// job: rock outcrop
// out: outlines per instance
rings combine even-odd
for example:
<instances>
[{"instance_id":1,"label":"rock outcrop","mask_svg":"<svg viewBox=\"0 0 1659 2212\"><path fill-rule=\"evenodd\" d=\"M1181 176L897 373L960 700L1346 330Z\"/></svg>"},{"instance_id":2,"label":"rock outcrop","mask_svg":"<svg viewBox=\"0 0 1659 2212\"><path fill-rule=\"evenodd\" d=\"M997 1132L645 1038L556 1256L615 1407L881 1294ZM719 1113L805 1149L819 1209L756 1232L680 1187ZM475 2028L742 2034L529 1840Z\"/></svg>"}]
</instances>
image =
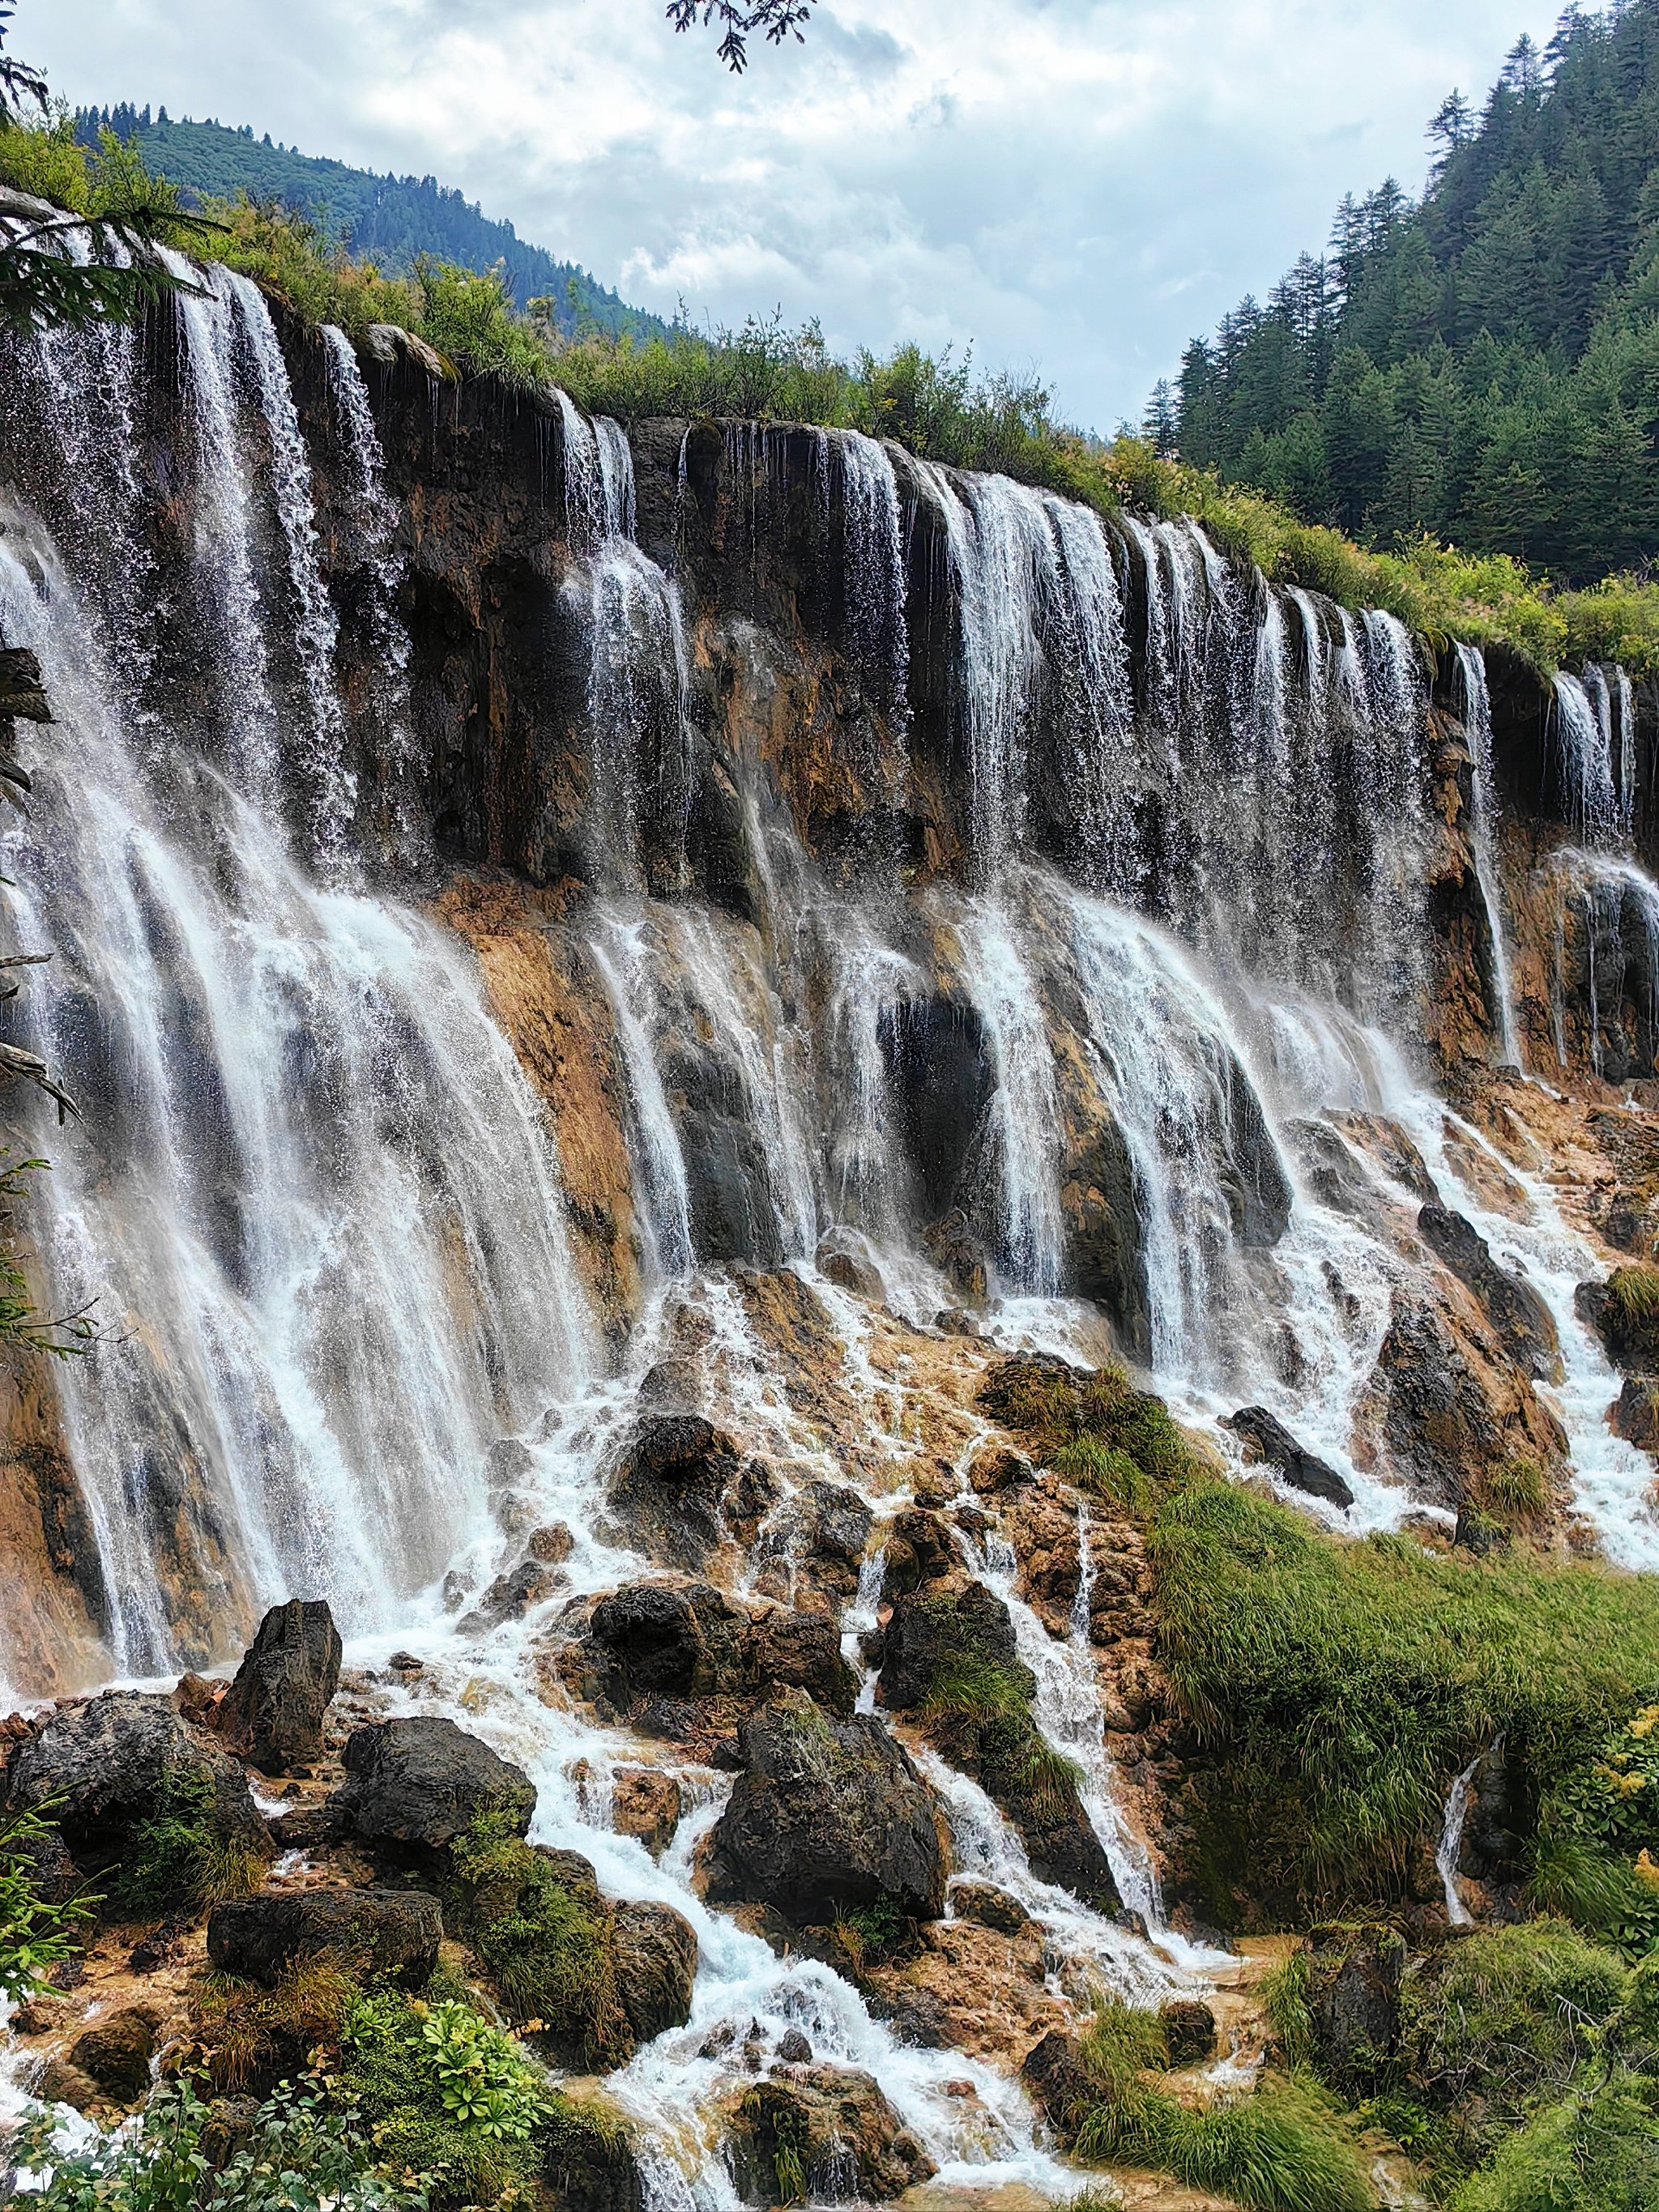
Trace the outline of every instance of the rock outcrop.
<instances>
[{"instance_id":1,"label":"rock outcrop","mask_svg":"<svg viewBox=\"0 0 1659 2212\"><path fill-rule=\"evenodd\" d=\"M414 1717L368 1724L354 1730L343 1749L347 1780L331 1801L331 1812L339 1826L386 1858L418 1864L441 1862L448 1847L481 1813L498 1815L511 1832L522 1836L528 1829L538 1793L526 1773L448 1719Z\"/></svg>"},{"instance_id":2,"label":"rock outcrop","mask_svg":"<svg viewBox=\"0 0 1659 2212\"><path fill-rule=\"evenodd\" d=\"M321 1889L268 1893L217 1904L208 1917L207 1954L219 1970L272 1987L285 1967L296 1960L329 1952L365 1972L413 1989L424 1985L437 1965L444 1922L438 1899L412 1889Z\"/></svg>"},{"instance_id":3,"label":"rock outcrop","mask_svg":"<svg viewBox=\"0 0 1659 2212\"><path fill-rule=\"evenodd\" d=\"M292 1600L268 1611L216 1716L214 1724L223 1741L264 1773L278 1775L313 1757L320 1747L324 1717L339 1684L342 1643L327 1602Z\"/></svg>"}]
</instances>

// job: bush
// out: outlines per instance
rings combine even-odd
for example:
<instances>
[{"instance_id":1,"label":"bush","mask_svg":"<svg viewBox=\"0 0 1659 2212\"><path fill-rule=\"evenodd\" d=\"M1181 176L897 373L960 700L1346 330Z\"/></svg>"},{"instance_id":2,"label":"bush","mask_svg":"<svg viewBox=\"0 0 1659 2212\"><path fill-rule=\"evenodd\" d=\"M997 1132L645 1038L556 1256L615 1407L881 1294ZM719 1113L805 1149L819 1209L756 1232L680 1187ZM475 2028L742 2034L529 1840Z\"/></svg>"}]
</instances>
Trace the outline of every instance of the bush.
<instances>
[{"instance_id":1,"label":"bush","mask_svg":"<svg viewBox=\"0 0 1659 2212\"><path fill-rule=\"evenodd\" d=\"M560 1880L556 1869L512 1832L500 1814L480 1813L453 1848L453 1863L464 1889L473 1945L515 2021L579 2051L585 2063L595 2069L619 2063L631 2054L633 2039L617 1990L614 1943L609 1919L602 1906L574 1893Z\"/></svg>"},{"instance_id":2,"label":"bush","mask_svg":"<svg viewBox=\"0 0 1659 2212\"><path fill-rule=\"evenodd\" d=\"M53 1840L57 1831L50 1818L53 1800L41 1806L14 1811L0 1821L0 1991L15 2005L47 1988L52 1968L80 1953L83 1927L95 1917L97 1900L84 1891L64 1900L49 1900L40 1894L37 1852Z\"/></svg>"},{"instance_id":3,"label":"bush","mask_svg":"<svg viewBox=\"0 0 1659 2212\"><path fill-rule=\"evenodd\" d=\"M331 2085L335 2097L362 2113L378 2160L391 2171L428 2177L434 2202L443 2205L512 2203L531 2195L539 2162L536 2130L553 2113L553 2092L527 2056L510 2037L459 2002L427 2002L385 1990L357 1997L343 2024L339 2073Z\"/></svg>"},{"instance_id":4,"label":"bush","mask_svg":"<svg viewBox=\"0 0 1659 2212\"><path fill-rule=\"evenodd\" d=\"M136 1917L174 1909L183 1900L200 1911L222 1900L250 1894L264 1880L264 1862L246 1841L223 1835L214 1822L215 1791L211 1778L204 1772L173 1768L165 1774L152 1814L134 1826L114 1894L119 1905Z\"/></svg>"},{"instance_id":5,"label":"bush","mask_svg":"<svg viewBox=\"0 0 1659 2212\"><path fill-rule=\"evenodd\" d=\"M1158 1584L1161 1663L1211 1762L1192 1771L1200 1874L1212 1914L1236 1917L1243 1889L1280 1915L1388 1897L1400 1891L1416 1850L1437 1832L1446 1788L1474 1749L1504 1734L1510 1764L1540 1799L1592 1753L1659 1680L1659 1584L1586 1565L1553 1566L1520 1556L1478 1561L1435 1555L1399 1536L1339 1543L1291 1511L1237 1486L1212 1480L1171 1494L1161 1508L1148 1547Z\"/></svg>"},{"instance_id":6,"label":"bush","mask_svg":"<svg viewBox=\"0 0 1659 2212\"><path fill-rule=\"evenodd\" d=\"M62 2142L58 2114L47 2112L25 2123L14 2140L11 2158L33 2185L27 2200L47 2212L400 2212L427 2205L427 2191L417 2183L392 2181L374 2169L373 2151L349 2116L327 2111L317 2098L283 2094L261 2106L247 2139L216 2172L205 2148L213 2115L186 2086L173 2083L155 2092L137 2123Z\"/></svg>"},{"instance_id":7,"label":"bush","mask_svg":"<svg viewBox=\"0 0 1659 2212\"><path fill-rule=\"evenodd\" d=\"M1659 2201L1659 2093L1652 2078L1620 2070L1540 2110L1498 2148L1489 2165L1457 2189L1450 2200L1452 2212L1650 2212Z\"/></svg>"},{"instance_id":8,"label":"bush","mask_svg":"<svg viewBox=\"0 0 1659 2212\"><path fill-rule=\"evenodd\" d=\"M195 2002L191 2021L193 2040L174 2060L175 2070L210 2083L217 2094L263 2093L284 2081L295 2082L314 2065L336 2055L346 2020L362 1995L361 1985L348 1963L325 1953L290 1962L270 1990L227 1974L210 1975Z\"/></svg>"}]
</instances>

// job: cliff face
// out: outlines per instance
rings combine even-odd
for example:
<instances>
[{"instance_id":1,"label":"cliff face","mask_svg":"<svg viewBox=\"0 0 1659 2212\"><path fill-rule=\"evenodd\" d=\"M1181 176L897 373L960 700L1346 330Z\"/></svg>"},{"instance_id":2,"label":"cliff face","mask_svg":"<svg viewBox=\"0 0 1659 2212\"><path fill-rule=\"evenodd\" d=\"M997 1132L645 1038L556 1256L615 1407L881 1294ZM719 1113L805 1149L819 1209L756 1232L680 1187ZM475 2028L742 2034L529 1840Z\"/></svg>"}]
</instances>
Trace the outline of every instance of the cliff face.
<instances>
[{"instance_id":1,"label":"cliff face","mask_svg":"<svg viewBox=\"0 0 1659 2212\"><path fill-rule=\"evenodd\" d=\"M51 1226L48 1273L92 1288L108 1263L126 1334L112 1391L71 1377L61 1446L44 1377L15 1418L7 1492L43 1623L29 1675L77 1668L94 1634L141 1658L212 1656L348 1468L363 1521L356 1592L440 1571L465 1516L499 1491L493 1453L592 1371L638 1364L665 1286L711 1268L804 1269L928 1322L942 1310L1084 1300L1119 1346L1204 1403L1312 1404L1321 1449L1455 1514L1468 1483L1437 1461L1418 1370L1443 1352L1469 1380L1462 1414L1565 1482L1567 1450L1520 1361L1400 1207L1430 1194L1431 1085L1500 1129L1492 1071L1516 1055L1601 1097L1654 1072L1656 966L1643 860L1656 835L1652 701L1546 694L1518 665L1428 664L1399 627L1236 572L1187 525L1109 525L1050 495L944 471L846 434L736 423L587 424L568 404L446 377L416 344L385 331L361 355L220 279L215 294L121 337L45 347L0 429L13 613L58 669L73 753L50 756L31 849L40 923L60 948L40 1026L88 1105L73 1191ZM156 1586L142 1607L110 1593L114 1528ZM1409 1076L1416 1135L1386 1135L1376 1117ZM477 988L517 1060L510 1082L469 1000ZM158 1236L167 1255L151 1291L122 1273ZM422 1471L388 1492L388 1459Z\"/></svg>"}]
</instances>

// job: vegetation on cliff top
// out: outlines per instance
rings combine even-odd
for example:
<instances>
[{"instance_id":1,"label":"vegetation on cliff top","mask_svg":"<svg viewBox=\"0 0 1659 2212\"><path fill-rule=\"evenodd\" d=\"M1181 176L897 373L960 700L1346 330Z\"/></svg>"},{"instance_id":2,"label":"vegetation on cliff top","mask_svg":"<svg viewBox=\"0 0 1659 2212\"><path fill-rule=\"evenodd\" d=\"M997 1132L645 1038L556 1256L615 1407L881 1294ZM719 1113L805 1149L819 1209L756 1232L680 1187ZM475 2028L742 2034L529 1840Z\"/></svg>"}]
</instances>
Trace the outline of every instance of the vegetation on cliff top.
<instances>
[{"instance_id":1,"label":"vegetation on cliff top","mask_svg":"<svg viewBox=\"0 0 1659 2212\"><path fill-rule=\"evenodd\" d=\"M1546 50L1520 40L1478 115L1454 92L1429 126L1437 152L1425 198L1415 207L1392 178L1361 200L1344 199L1325 255L1303 257L1261 306L1249 298L1187 352L1177 394L1157 393L1149 418L1159 437L1231 481L1261 486L1298 513L1380 545L1412 546L1427 532L1483 552L1514 554L1577 580L1649 560L1659 518L1659 453L1653 434L1655 374L1659 365L1659 0L1626 0L1600 14L1569 9Z\"/></svg>"},{"instance_id":2,"label":"vegetation on cliff top","mask_svg":"<svg viewBox=\"0 0 1659 2212\"><path fill-rule=\"evenodd\" d=\"M1507 553L1468 556L1420 534L1389 551L1367 551L1334 528L1302 519L1289 505L1158 453L1153 441L1122 435L1109 444L1060 424L1040 382L975 374L970 363L902 345L887 358L836 359L813 323L792 331L777 320L750 320L741 331L615 335L580 317L573 337L562 303L542 298L517 311L504 278L418 256L406 275L389 275L371 259L354 258L292 210L243 198L204 202L204 212L228 227L212 250L309 319L332 321L359 339L373 322L397 323L419 335L454 365L532 390L562 386L582 407L629 421L653 416L729 416L849 428L895 440L921 457L965 468L996 471L1082 501L1109 518L1128 508L1170 518L1192 514L1224 550L1279 580L1322 591L1346 607L1382 606L1441 649L1449 639L1510 646L1539 671L1586 659L1617 658L1638 672L1659 668L1659 588L1636 578L1614 578L1586 591L1559 592ZM98 173L66 112L40 126L0 129L0 179L76 209L93 206Z\"/></svg>"}]
</instances>

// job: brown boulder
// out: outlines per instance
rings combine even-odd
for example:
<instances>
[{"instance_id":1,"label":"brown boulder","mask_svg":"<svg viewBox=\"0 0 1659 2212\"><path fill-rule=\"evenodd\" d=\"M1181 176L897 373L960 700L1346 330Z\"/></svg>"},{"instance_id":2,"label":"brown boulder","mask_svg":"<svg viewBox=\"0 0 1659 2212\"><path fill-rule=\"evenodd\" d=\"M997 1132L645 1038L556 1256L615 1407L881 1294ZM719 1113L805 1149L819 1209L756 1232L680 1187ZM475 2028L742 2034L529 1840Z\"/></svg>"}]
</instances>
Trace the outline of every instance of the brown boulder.
<instances>
[{"instance_id":1,"label":"brown boulder","mask_svg":"<svg viewBox=\"0 0 1659 2212\"><path fill-rule=\"evenodd\" d=\"M635 2038L642 2045L669 2028L683 2025L689 2020L698 1955L697 1937L687 1920L665 1904L628 1902L617 1905L612 1918L617 1992Z\"/></svg>"},{"instance_id":2,"label":"brown boulder","mask_svg":"<svg viewBox=\"0 0 1659 2212\"><path fill-rule=\"evenodd\" d=\"M727 2148L741 2197L753 2204L783 2206L801 2201L826 2202L848 2197L869 2202L888 2202L933 2175L934 2166L914 2136L904 2128L872 2076L853 2069L817 2064L763 2078L729 2101Z\"/></svg>"},{"instance_id":3,"label":"brown boulder","mask_svg":"<svg viewBox=\"0 0 1659 2212\"><path fill-rule=\"evenodd\" d=\"M118 2102L131 2103L146 2094L150 2085L150 2063L155 2050L159 2016L147 2007L122 2008L82 2033L67 2052L68 2063Z\"/></svg>"},{"instance_id":4,"label":"brown boulder","mask_svg":"<svg viewBox=\"0 0 1659 2212\"><path fill-rule=\"evenodd\" d=\"M617 1770L612 1783L611 1826L617 1833L638 1837L654 1857L659 1856L672 1840L683 1812L683 1793L679 1783L672 1777L653 1768L629 1767Z\"/></svg>"}]
</instances>

